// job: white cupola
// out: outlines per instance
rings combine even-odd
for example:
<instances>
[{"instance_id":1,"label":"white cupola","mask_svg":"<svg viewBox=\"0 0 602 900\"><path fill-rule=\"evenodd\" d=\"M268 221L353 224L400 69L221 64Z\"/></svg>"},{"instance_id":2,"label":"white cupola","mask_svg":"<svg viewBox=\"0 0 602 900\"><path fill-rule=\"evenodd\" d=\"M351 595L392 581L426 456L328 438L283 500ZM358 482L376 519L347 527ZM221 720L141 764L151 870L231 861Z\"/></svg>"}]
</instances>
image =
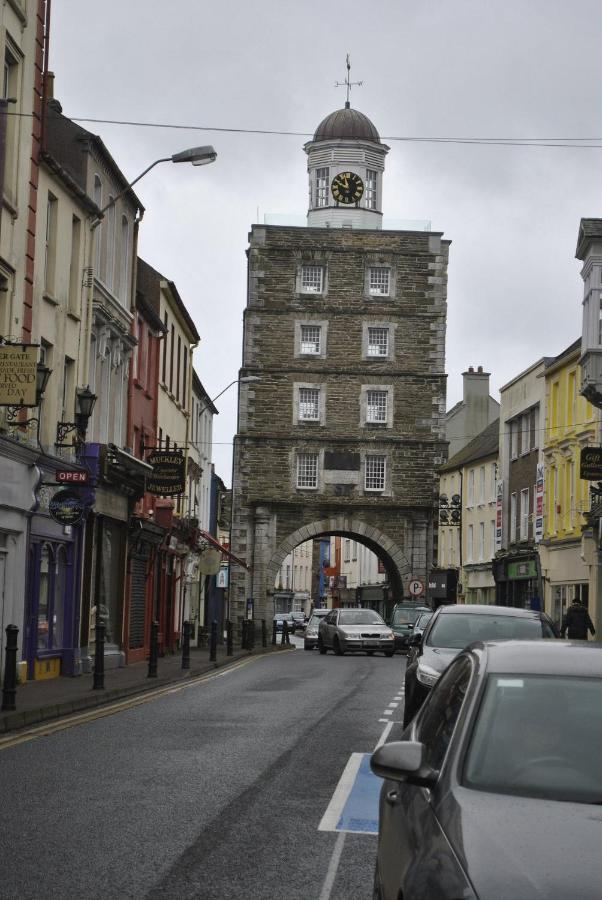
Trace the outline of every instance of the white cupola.
<instances>
[{"instance_id":1,"label":"white cupola","mask_svg":"<svg viewBox=\"0 0 602 900\"><path fill-rule=\"evenodd\" d=\"M342 228L380 229L382 225L382 178L384 170L385 157L390 148L381 142L378 132L372 122L361 112L351 108L348 100L344 108L331 113L320 123L311 141L307 142L304 147L308 157L309 195L308 226Z\"/></svg>"}]
</instances>

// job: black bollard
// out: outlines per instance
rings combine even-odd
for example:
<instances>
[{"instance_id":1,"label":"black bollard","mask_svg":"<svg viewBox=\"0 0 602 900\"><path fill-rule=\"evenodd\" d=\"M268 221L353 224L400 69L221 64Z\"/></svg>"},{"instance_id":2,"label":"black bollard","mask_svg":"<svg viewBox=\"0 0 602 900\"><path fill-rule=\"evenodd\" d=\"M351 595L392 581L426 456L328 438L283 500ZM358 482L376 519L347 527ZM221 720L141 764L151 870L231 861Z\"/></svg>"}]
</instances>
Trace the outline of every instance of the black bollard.
<instances>
[{"instance_id":1,"label":"black bollard","mask_svg":"<svg viewBox=\"0 0 602 900\"><path fill-rule=\"evenodd\" d=\"M17 661L17 642L19 630L17 626L11 625L6 626L6 648L5 667L2 691L2 711L11 711L16 710Z\"/></svg>"},{"instance_id":2,"label":"black bollard","mask_svg":"<svg viewBox=\"0 0 602 900\"><path fill-rule=\"evenodd\" d=\"M244 618L241 623L241 649L247 649L247 622Z\"/></svg>"},{"instance_id":3,"label":"black bollard","mask_svg":"<svg viewBox=\"0 0 602 900\"><path fill-rule=\"evenodd\" d=\"M104 655L105 633L106 627L104 623L97 621L96 625L95 646L95 656L93 680L93 689L104 689Z\"/></svg>"},{"instance_id":4,"label":"black bollard","mask_svg":"<svg viewBox=\"0 0 602 900\"><path fill-rule=\"evenodd\" d=\"M149 656L148 671L147 677L157 677L158 657L158 643L159 623L154 620L151 624Z\"/></svg>"},{"instance_id":5,"label":"black bollard","mask_svg":"<svg viewBox=\"0 0 602 900\"><path fill-rule=\"evenodd\" d=\"M247 620L247 647L248 651L253 652L255 644L255 625L254 620Z\"/></svg>"},{"instance_id":6,"label":"black bollard","mask_svg":"<svg viewBox=\"0 0 602 900\"><path fill-rule=\"evenodd\" d=\"M263 649L267 647L267 632L266 623L265 619L261 619L261 623L262 645Z\"/></svg>"},{"instance_id":7,"label":"black bollard","mask_svg":"<svg viewBox=\"0 0 602 900\"><path fill-rule=\"evenodd\" d=\"M226 652L227 656L233 656L233 634L232 623L229 619L226 622Z\"/></svg>"},{"instance_id":8,"label":"black bollard","mask_svg":"<svg viewBox=\"0 0 602 900\"><path fill-rule=\"evenodd\" d=\"M288 632L288 625L286 619L283 622L281 645L290 644L290 640Z\"/></svg>"},{"instance_id":9,"label":"black bollard","mask_svg":"<svg viewBox=\"0 0 602 900\"><path fill-rule=\"evenodd\" d=\"M275 620L273 621L272 636L272 642L271 640L272 645L276 645L277 643L277 624Z\"/></svg>"},{"instance_id":10,"label":"black bollard","mask_svg":"<svg viewBox=\"0 0 602 900\"><path fill-rule=\"evenodd\" d=\"M209 661L215 662L217 658L217 621L214 620L211 624L210 639L210 652Z\"/></svg>"},{"instance_id":11,"label":"black bollard","mask_svg":"<svg viewBox=\"0 0 602 900\"><path fill-rule=\"evenodd\" d=\"M182 669L190 669L190 650L191 630L192 630L190 622L184 620L183 627L183 637L182 660Z\"/></svg>"}]
</instances>

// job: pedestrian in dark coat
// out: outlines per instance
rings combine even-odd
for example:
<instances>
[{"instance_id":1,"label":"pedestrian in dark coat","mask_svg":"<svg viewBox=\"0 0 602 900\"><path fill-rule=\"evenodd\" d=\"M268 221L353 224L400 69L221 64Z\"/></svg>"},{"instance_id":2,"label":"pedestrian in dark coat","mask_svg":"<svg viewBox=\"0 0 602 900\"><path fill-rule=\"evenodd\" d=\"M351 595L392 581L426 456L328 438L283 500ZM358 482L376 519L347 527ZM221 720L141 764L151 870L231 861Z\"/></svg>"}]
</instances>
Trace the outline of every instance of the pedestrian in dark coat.
<instances>
[{"instance_id":1,"label":"pedestrian in dark coat","mask_svg":"<svg viewBox=\"0 0 602 900\"><path fill-rule=\"evenodd\" d=\"M594 636L595 632L593 624L586 608L582 605L580 601L575 600L568 609L563 619L561 630L561 636L564 638L567 633L569 639L588 640L588 629Z\"/></svg>"}]
</instances>

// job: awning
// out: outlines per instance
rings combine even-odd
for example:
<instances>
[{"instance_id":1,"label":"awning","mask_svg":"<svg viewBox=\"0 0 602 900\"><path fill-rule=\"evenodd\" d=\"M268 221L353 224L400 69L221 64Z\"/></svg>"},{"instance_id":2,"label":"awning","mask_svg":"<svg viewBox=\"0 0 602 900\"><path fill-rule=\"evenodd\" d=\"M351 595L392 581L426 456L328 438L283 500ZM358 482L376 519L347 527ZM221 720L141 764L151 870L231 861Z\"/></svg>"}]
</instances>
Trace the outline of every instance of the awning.
<instances>
[{"instance_id":1,"label":"awning","mask_svg":"<svg viewBox=\"0 0 602 900\"><path fill-rule=\"evenodd\" d=\"M221 544L210 534L202 529L198 529L198 533L202 538L221 551L231 561L244 568L245 570L250 571L250 567L243 561L230 552L229 550Z\"/></svg>"}]
</instances>

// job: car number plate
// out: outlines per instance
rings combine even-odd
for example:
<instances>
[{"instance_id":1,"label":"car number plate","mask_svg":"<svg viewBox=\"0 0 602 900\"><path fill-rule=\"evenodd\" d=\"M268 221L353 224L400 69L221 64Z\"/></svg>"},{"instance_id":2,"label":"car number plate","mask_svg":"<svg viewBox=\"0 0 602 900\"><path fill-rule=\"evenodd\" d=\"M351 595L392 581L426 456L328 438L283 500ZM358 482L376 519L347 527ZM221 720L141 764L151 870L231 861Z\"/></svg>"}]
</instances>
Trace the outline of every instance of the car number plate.
<instances>
[{"instance_id":1,"label":"car number plate","mask_svg":"<svg viewBox=\"0 0 602 900\"><path fill-rule=\"evenodd\" d=\"M378 641L364 641L364 646L369 647L377 647L378 645Z\"/></svg>"}]
</instances>

